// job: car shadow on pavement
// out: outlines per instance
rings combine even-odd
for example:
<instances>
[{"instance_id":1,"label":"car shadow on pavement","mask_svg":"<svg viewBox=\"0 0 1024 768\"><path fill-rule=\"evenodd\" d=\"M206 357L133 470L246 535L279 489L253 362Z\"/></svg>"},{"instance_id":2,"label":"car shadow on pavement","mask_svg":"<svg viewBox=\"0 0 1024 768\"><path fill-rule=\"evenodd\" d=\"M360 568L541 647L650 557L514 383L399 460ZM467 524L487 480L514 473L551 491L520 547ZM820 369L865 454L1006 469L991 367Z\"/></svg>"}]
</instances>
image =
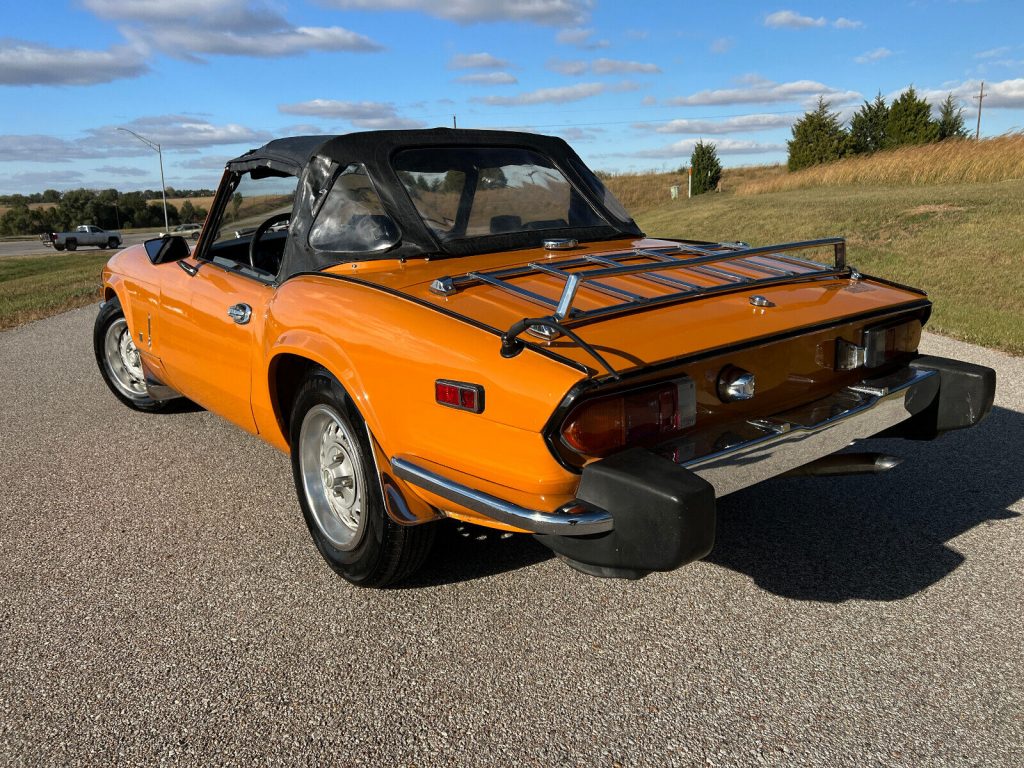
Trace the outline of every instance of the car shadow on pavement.
<instances>
[{"instance_id":1,"label":"car shadow on pavement","mask_svg":"<svg viewBox=\"0 0 1024 768\"><path fill-rule=\"evenodd\" d=\"M468 581L519 569L553 558L552 552L528 535L504 533L496 530L460 523L454 519L439 522L435 546L423 567L409 579L400 583L397 588L421 588Z\"/></svg>"},{"instance_id":2,"label":"car shadow on pavement","mask_svg":"<svg viewBox=\"0 0 1024 768\"><path fill-rule=\"evenodd\" d=\"M996 522L1021 516L1008 508L1024 498L1024 462L1015 454L1024 441L1024 414L997 407L977 428L948 434L931 443L896 440L868 440L866 448L904 457L904 463L884 475L837 478L790 478L770 481L724 498L719 502L716 544L707 561L749 575L761 588L794 599L836 602L853 599L889 601L907 598L942 580L966 560L950 541L979 525L993 526L992 536L1000 536Z\"/></svg>"}]
</instances>

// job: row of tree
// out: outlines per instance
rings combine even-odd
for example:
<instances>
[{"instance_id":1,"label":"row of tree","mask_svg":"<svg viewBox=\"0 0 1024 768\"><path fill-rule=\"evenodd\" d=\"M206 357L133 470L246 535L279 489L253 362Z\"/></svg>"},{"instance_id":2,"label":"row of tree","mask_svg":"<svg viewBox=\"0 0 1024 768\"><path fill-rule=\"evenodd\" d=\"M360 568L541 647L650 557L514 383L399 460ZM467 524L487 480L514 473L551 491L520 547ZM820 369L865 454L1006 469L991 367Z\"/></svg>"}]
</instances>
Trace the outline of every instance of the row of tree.
<instances>
[{"instance_id":1,"label":"row of tree","mask_svg":"<svg viewBox=\"0 0 1024 768\"><path fill-rule=\"evenodd\" d=\"M79 189L60 193L56 201L39 201L56 203L43 207L30 207L28 200L16 200L0 218L0 235L34 234L53 231L66 231L80 224L88 223L107 229L142 227L164 227L163 203L151 204L141 192L121 193L114 189L97 190ZM207 214L206 209L192 204L191 200L184 200L180 209L169 203L167 207L169 224L202 222Z\"/></svg>"},{"instance_id":2,"label":"row of tree","mask_svg":"<svg viewBox=\"0 0 1024 768\"><path fill-rule=\"evenodd\" d=\"M48 189L44 191L25 195L20 194L0 195L0 205L9 206L22 204L45 203L59 203L63 193L55 189ZM209 189L177 189L168 185L166 192L167 198L184 197L198 197L213 196L216 191ZM146 201L162 200L161 190L151 190L147 189L139 192Z\"/></svg>"},{"instance_id":3,"label":"row of tree","mask_svg":"<svg viewBox=\"0 0 1024 768\"><path fill-rule=\"evenodd\" d=\"M968 136L961 109L949 93L941 106L937 117L933 117L931 107L911 86L888 105L880 92L872 102L865 101L851 119L847 128L824 98L820 98L816 108L804 114L792 127L792 139L788 141L788 169L792 171L849 156L910 145L918 145Z\"/></svg>"}]
</instances>

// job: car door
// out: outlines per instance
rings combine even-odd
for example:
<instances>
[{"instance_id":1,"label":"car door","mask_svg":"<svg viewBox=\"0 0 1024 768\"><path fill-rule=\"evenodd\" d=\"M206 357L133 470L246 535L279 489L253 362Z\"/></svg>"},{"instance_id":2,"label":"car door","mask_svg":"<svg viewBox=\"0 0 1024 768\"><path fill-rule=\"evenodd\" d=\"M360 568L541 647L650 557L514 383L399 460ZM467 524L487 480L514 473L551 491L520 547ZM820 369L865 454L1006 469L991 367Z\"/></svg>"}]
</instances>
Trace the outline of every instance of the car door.
<instances>
[{"instance_id":1,"label":"car door","mask_svg":"<svg viewBox=\"0 0 1024 768\"><path fill-rule=\"evenodd\" d=\"M250 404L253 347L261 341L264 320L273 289L270 284L232 271L217 264L200 262L190 257L182 263L196 273L190 274L175 264L173 272L168 270L161 282L160 313L152 328L153 351L158 356L166 383L193 401L251 432L255 432L256 428Z\"/></svg>"},{"instance_id":2,"label":"car door","mask_svg":"<svg viewBox=\"0 0 1024 768\"><path fill-rule=\"evenodd\" d=\"M207 226L212 237L200 241L195 254L180 263L162 279L158 329L154 331L154 348L160 357L168 385L211 411L254 433L257 429L251 407L252 378L254 352L262 341L267 308L273 296L278 259L287 233L272 233L259 227L269 218L290 215L296 179L275 177L253 180L245 173L222 190L223 198ZM251 240L257 238L256 254L263 258L260 269L251 267Z\"/></svg>"}]
</instances>

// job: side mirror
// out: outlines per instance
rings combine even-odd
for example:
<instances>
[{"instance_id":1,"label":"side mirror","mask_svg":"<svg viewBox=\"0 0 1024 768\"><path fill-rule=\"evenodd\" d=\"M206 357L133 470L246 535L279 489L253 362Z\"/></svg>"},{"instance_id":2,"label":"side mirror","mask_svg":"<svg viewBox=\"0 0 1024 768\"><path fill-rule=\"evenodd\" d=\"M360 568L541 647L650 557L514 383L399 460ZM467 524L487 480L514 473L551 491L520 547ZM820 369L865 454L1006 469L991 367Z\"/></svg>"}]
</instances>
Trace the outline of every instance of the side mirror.
<instances>
[{"instance_id":1,"label":"side mirror","mask_svg":"<svg viewBox=\"0 0 1024 768\"><path fill-rule=\"evenodd\" d=\"M161 238L156 238L145 241L144 246L151 262L155 265L180 261L190 255L190 247L185 237L166 235Z\"/></svg>"}]
</instances>

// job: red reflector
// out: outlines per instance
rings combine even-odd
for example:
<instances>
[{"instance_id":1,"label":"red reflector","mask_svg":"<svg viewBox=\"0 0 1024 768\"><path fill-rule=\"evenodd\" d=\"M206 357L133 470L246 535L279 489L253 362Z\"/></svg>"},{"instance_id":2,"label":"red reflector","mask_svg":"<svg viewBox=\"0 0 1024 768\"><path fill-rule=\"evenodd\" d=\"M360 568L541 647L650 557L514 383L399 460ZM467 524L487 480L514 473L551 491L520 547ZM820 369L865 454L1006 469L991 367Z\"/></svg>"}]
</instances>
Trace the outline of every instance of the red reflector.
<instances>
[{"instance_id":1,"label":"red reflector","mask_svg":"<svg viewBox=\"0 0 1024 768\"><path fill-rule=\"evenodd\" d=\"M436 380L435 385L435 398L438 403L446 406L475 413L482 413L484 406L484 391L482 386L470 383L442 380Z\"/></svg>"}]
</instances>

